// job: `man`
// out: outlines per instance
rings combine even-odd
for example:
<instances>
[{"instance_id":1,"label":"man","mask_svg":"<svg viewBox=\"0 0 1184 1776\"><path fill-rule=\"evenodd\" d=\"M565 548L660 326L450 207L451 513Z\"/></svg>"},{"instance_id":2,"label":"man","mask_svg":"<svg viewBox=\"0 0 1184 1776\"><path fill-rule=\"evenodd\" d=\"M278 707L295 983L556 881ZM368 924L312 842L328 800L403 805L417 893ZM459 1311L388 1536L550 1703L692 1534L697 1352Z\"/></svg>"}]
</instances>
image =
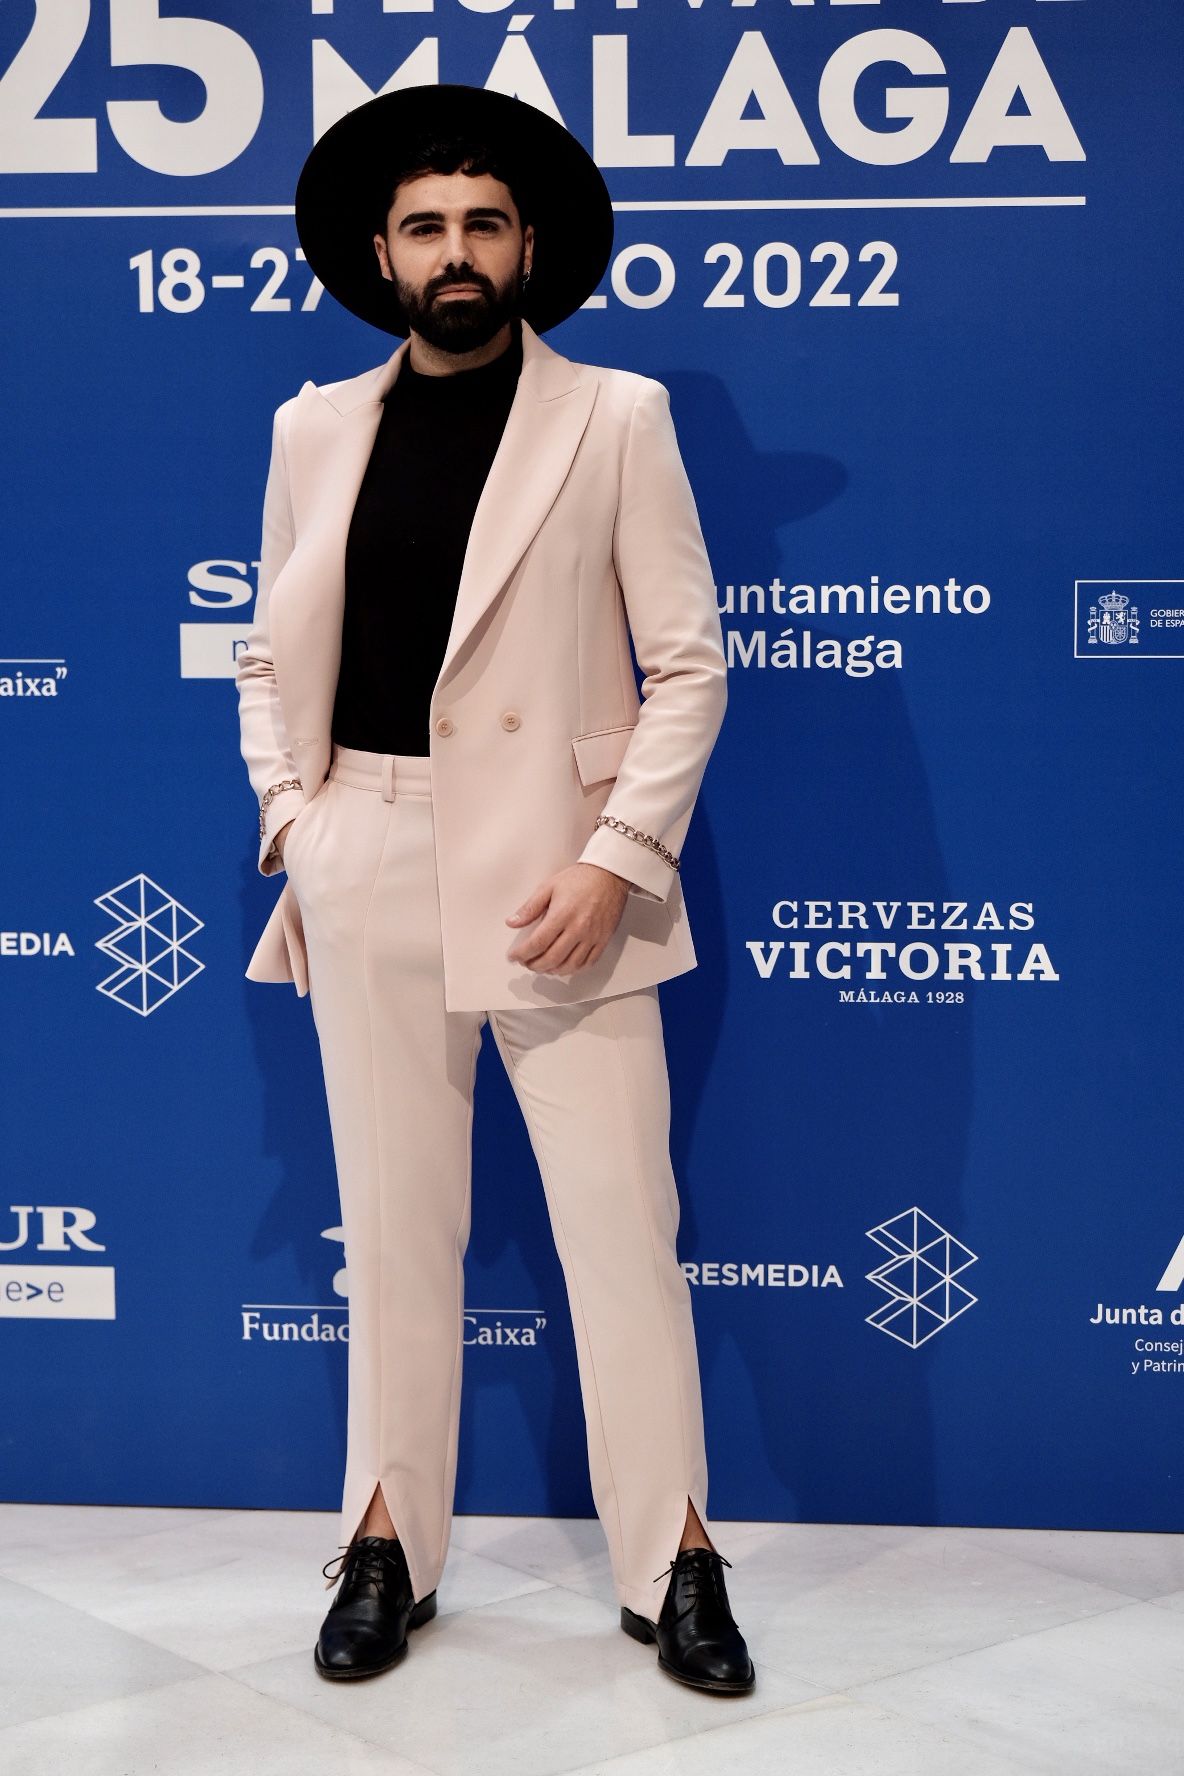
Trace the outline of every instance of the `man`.
<instances>
[{"instance_id":1,"label":"man","mask_svg":"<svg viewBox=\"0 0 1184 1776\"><path fill-rule=\"evenodd\" d=\"M322 1626L314 1661L326 1678L367 1677L405 1656L408 1630L431 1618L448 1543L456 1467L475 1061L487 1022L514 1086L538 1161L573 1317L594 1498L608 1542L623 1629L657 1648L660 1667L686 1683L727 1694L751 1690L755 1676L707 1527L702 1405L689 1290L675 1253L679 1205L669 1157L669 1088L656 983L696 965L678 882L678 852L726 704L726 672L713 580L661 383L630 373L570 362L539 338L596 290L612 251L612 206L595 162L562 126L521 101L461 85L403 89L349 112L313 148L296 189L296 224L308 263L332 296L405 343L376 371L301 392L276 412L254 627L237 665L243 751L260 804L259 869L289 878L247 971L251 979L292 981L310 996L325 1075L350 1289L349 1395L340 1592ZM629 637L645 674L639 705Z\"/></svg>"}]
</instances>

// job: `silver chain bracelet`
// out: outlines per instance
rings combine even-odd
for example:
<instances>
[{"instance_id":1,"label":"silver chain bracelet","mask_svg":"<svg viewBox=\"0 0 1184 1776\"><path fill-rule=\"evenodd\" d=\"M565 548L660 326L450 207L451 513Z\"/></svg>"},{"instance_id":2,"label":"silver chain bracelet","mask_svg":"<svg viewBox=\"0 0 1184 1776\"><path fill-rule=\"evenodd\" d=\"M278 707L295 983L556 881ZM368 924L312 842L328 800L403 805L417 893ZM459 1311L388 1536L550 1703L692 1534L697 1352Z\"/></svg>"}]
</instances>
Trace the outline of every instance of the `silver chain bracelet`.
<instances>
[{"instance_id":1,"label":"silver chain bracelet","mask_svg":"<svg viewBox=\"0 0 1184 1776\"><path fill-rule=\"evenodd\" d=\"M287 790L302 788L301 781L297 778L283 780L269 787L261 801L259 815L259 835L261 840L265 835L266 829L266 812L272 801L281 793Z\"/></svg>"},{"instance_id":2,"label":"silver chain bracelet","mask_svg":"<svg viewBox=\"0 0 1184 1776\"><path fill-rule=\"evenodd\" d=\"M646 845L655 851L675 870L679 869L679 858L673 854L656 838L651 835L643 833L617 818L602 813L597 818L595 823L597 827L604 825L620 832Z\"/></svg>"}]
</instances>

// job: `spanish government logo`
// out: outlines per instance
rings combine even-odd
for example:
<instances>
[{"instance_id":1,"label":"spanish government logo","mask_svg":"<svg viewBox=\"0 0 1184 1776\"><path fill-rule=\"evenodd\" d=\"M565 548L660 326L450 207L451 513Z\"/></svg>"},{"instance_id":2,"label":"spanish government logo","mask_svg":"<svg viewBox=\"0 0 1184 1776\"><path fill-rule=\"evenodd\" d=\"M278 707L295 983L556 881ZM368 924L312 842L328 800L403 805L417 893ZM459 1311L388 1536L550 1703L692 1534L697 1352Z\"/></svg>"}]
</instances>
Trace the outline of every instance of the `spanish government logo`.
<instances>
[{"instance_id":1,"label":"spanish government logo","mask_svg":"<svg viewBox=\"0 0 1184 1776\"><path fill-rule=\"evenodd\" d=\"M1075 657L1097 659L1184 658L1184 582L1165 580L1102 581L1075 580Z\"/></svg>"},{"instance_id":2,"label":"spanish government logo","mask_svg":"<svg viewBox=\"0 0 1184 1776\"><path fill-rule=\"evenodd\" d=\"M115 929L97 941L96 947L118 963L115 971L99 984L97 990L146 1018L202 971L205 965L184 946L205 924L150 878L140 873L95 899L95 903L115 922Z\"/></svg>"},{"instance_id":3,"label":"spanish government logo","mask_svg":"<svg viewBox=\"0 0 1184 1776\"><path fill-rule=\"evenodd\" d=\"M1090 606L1087 618L1087 645L1093 646L1120 647L1137 645L1139 638L1139 620L1138 609L1128 596L1114 589L1101 595L1096 604Z\"/></svg>"},{"instance_id":4,"label":"spanish government logo","mask_svg":"<svg viewBox=\"0 0 1184 1776\"><path fill-rule=\"evenodd\" d=\"M867 1231L869 1237L889 1253L889 1258L866 1275L888 1297L867 1318L867 1323L915 1350L974 1304L978 1298L954 1279L977 1260L977 1255L916 1206Z\"/></svg>"}]
</instances>

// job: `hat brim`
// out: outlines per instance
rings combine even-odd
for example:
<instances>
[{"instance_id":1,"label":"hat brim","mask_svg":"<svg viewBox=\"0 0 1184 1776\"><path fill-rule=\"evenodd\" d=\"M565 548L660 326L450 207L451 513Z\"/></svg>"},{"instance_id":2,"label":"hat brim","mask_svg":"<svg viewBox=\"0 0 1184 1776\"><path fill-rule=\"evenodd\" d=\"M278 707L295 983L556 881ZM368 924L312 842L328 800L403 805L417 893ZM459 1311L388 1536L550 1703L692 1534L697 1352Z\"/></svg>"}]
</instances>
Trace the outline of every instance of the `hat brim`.
<instances>
[{"instance_id":1,"label":"hat brim","mask_svg":"<svg viewBox=\"0 0 1184 1776\"><path fill-rule=\"evenodd\" d=\"M611 199L600 169L582 144L563 126L536 107L504 94L461 84L412 86L382 95L350 111L319 138L301 170L295 197L295 225L307 264L325 289L349 311L387 333L406 338L410 326L391 282L382 275L373 243L375 218L389 193L389 175L407 148L426 135L461 130L485 136L523 182L534 235L530 280L522 296L521 313L540 334L577 310L597 288L611 259L614 225Z\"/></svg>"}]
</instances>

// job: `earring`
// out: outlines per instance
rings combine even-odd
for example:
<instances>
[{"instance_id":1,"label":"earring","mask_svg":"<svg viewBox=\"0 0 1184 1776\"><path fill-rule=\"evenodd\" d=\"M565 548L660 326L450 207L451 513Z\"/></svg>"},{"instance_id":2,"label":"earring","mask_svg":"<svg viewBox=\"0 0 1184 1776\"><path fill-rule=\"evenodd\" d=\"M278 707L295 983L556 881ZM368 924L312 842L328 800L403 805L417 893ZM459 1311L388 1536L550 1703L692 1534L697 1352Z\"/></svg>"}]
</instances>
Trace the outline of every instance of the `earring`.
<instances>
[{"instance_id":1,"label":"earring","mask_svg":"<svg viewBox=\"0 0 1184 1776\"><path fill-rule=\"evenodd\" d=\"M524 274L522 280L522 287L525 288L529 281L531 273L528 269Z\"/></svg>"}]
</instances>

